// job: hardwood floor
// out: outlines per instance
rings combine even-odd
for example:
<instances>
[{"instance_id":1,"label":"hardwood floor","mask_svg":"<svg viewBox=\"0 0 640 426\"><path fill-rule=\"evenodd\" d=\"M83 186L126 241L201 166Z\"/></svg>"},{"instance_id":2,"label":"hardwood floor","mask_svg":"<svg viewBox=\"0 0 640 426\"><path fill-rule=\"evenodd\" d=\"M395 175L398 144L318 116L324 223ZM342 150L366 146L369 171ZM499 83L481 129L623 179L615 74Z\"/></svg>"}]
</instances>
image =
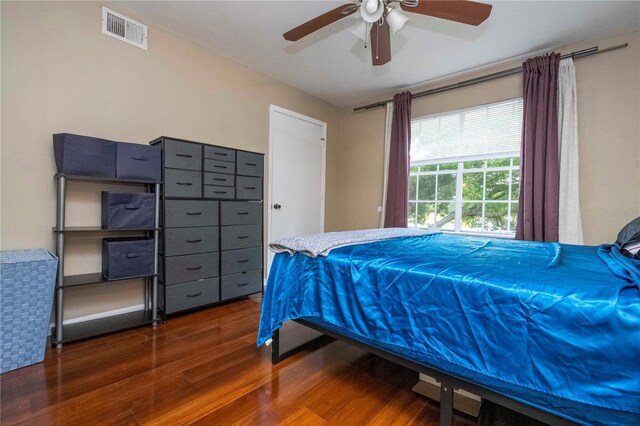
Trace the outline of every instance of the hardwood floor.
<instances>
[{"instance_id":1,"label":"hardwood floor","mask_svg":"<svg viewBox=\"0 0 640 426\"><path fill-rule=\"evenodd\" d=\"M2 424L46 425L53 424L75 425L94 424L134 425L143 424L190 424L211 425L252 424L315 425L319 424L356 425L417 424L438 425L438 405L410 390L417 380L416 373L340 342L334 342L318 349L299 353L275 366L271 365L269 348L255 348L261 298L250 299L174 318L154 329L146 327L67 345L60 351L48 347L44 362L0 375L1 407L0 420ZM457 426L475 424L472 418L456 416Z\"/></svg>"}]
</instances>

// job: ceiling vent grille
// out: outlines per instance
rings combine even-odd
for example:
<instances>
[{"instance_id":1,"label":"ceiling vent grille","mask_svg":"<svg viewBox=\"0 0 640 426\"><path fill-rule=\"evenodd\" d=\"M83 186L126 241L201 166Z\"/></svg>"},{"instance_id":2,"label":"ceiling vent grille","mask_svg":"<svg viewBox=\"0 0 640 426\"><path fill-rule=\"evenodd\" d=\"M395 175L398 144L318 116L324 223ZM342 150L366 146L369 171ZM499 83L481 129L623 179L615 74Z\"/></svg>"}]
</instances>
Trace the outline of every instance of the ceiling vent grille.
<instances>
[{"instance_id":1,"label":"ceiling vent grille","mask_svg":"<svg viewBox=\"0 0 640 426\"><path fill-rule=\"evenodd\" d=\"M102 33L118 39L127 43L141 48L147 51L147 26L109 9L103 6L102 11Z\"/></svg>"}]
</instances>

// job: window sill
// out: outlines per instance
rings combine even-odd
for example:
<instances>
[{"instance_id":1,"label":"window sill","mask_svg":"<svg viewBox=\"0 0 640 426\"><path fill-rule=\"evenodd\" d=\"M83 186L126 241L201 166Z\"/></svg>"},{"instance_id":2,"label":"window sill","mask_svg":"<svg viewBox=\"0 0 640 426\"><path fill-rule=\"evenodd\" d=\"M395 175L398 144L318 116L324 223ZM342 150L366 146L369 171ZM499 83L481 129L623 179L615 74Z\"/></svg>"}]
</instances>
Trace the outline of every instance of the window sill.
<instances>
[{"instance_id":1,"label":"window sill","mask_svg":"<svg viewBox=\"0 0 640 426\"><path fill-rule=\"evenodd\" d=\"M495 238L504 239L508 239L515 240L515 234L500 234L492 233L470 232L460 232L441 230L444 234L456 235L469 236L478 237Z\"/></svg>"}]
</instances>

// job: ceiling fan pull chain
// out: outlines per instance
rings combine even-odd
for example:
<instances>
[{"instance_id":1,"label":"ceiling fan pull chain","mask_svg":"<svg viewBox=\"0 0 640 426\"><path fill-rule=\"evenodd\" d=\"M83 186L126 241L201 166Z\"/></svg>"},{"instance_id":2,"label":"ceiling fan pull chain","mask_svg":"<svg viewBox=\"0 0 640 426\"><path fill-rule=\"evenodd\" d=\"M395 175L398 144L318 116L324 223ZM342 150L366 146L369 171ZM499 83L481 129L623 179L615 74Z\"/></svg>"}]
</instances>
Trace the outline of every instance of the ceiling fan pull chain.
<instances>
[{"instance_id":1,"label":"ceiling fan pull chain","mask_svg":"<svg viewBox=\"0 0 640 426\"><path fill-rule=\"evenodd\" d=\"M368 22L367 24L365 20L365 46L364 44L365 49L368 48L368 40L370 36L369 31Z\"/></svg>"},{"instance_id":2,"label":"ceiling fan pull chain","mask_svg":"<svg viewBox=\"0 0 640 426\"><path fill-rule=\"evenodd\" d=\"M376 59L379 59L379 36L380 28L382 24L383 20L383 18L382 17L379 21L374 24L375 25L377 25L376 32Z\"/></svg>"}]
</instances>

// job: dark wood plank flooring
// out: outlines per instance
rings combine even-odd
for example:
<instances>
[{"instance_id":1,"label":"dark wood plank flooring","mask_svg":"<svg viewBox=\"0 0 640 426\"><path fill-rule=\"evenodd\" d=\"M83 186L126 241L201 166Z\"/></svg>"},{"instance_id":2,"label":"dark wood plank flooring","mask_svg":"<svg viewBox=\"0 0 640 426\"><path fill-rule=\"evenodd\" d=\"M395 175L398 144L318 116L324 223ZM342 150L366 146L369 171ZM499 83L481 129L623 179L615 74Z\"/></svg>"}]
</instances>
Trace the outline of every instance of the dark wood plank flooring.
<instances>
[{"instance_id":1,"label":"dark wood plank flooring","mask_svg":"<svg viewBox=\"0 0 640 426\"><path fill-rule=\"evenodd\" d=\"M1 424L48 425L116 424L121 425L157 424L179 425L183 424L218 425L247 424L274 425L305 425L328 424L339 425L438 424L439 413L437 404L411 391L419 376L414 372L337 341L316 349L299 353L275 366L271 365L269 348L255 348L261 298L257 297L174 318L154 329L146 327L67 345L61 350L47 348L45 362L0 375L1 405L0 420ZM476 424L475 419L456 415L455 424L461 426ZM497 424L494 412L484 416Z\"/></svg>"}]
</instances>

